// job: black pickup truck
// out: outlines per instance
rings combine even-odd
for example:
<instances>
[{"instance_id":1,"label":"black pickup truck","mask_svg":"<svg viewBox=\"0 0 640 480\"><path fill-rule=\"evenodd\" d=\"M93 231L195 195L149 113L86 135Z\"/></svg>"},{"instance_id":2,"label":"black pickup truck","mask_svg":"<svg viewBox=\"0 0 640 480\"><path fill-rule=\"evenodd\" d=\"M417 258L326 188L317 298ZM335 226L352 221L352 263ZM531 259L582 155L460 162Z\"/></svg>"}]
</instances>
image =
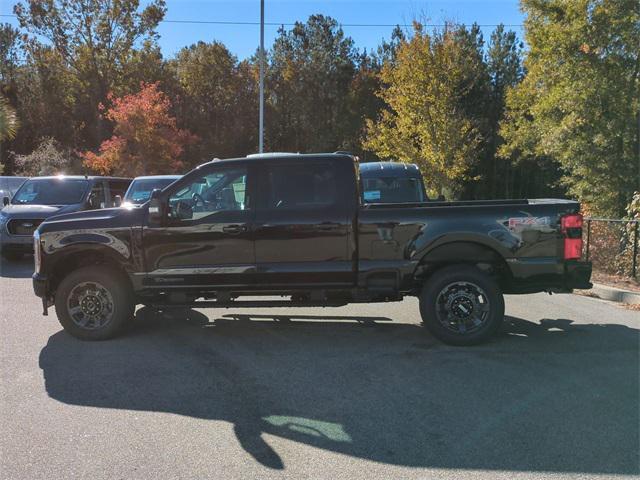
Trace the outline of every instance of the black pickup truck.
<instances>
[{"instance_id":1,"label":"black pickup truck","mask_svg":"<svg viewBox=\"0 0 640 480\"><path fill-rule=\"evenodd\" d=\"M33 278L35 294L42 298L45 313L52 304L64 329L78 338L93 340L109 338L120 332L133 316L135 305L143 304L157 309L203 307L337 306L349 303L399 301L407 294L419 297L421 319L432 334L446 343L468 345L487 340L500 326L504 313L503 293L562 292L590 288L591 264L580 261L582 246L582 220L577 202L565 200L515 200L365 204L360 194L356 159L344 154L285 155L281 154L213 161L200 166L162 191L154 191L149 202L139 207L96 210L57 216L41 224L34 235L36 269Z\"/></svg>"}]
</instances>

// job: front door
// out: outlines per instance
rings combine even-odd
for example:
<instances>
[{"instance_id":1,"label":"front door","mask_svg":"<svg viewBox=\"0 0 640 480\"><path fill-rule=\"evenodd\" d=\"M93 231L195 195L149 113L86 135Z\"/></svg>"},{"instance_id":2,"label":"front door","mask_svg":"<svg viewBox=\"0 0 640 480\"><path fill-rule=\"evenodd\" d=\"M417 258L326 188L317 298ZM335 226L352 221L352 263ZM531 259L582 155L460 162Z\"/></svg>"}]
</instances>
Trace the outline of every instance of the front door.
<instances>
[{"instance_id":1,"label":"front door","mask_svg":"<svg viewBox=\"0 0 640 480\"><path fill-rule=\"evenodd\" d=\"M298 288L313 287L339 287L352 286L355 280L350 243L351 201L345 197L346 192L353 192L353 187L343 184L353 180L353 173L345 170L346 166L330 160L321 158L302 161L275 160L263 163L260 178L255 225L257 280L264 288L291 286Z\"/></svg>"},{"instance_id":2,"label":"front door","mask_svg":"<svg viewBox=\"0 0 640 480\"><path fill-rule=\"evenodd\" d=\"M252 227L254 213L249 196L252 174L248 166L240 164L214 164L193 172L182 179L163 196L166 213L161 225L152 225L144 227L143 236L147 275L145 282L149 287L163 288L167 286L184 287L188 286L229 287L250 285L254 281L255 257Z\"/></svg>"}]
</instances>

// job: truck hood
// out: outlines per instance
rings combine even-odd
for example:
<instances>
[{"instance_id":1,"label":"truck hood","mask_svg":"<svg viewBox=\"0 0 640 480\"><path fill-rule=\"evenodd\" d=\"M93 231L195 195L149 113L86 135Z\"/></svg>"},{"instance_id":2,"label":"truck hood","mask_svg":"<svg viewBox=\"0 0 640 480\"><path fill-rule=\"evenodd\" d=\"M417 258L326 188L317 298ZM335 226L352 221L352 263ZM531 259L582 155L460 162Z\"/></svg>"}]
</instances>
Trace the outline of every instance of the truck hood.
<instances>
[{"instance_id":1,"label":"truck hood","mask_svg":"<svg viewBox=\"0 0 640 480\"><path fill-rule=\"evenodd\" d=\"M65 206L33 205L27 205L11 204L2 208L2 213L7 216L13 218L17 217L24 218L47 218L78 207L75 205Z\"/></svg>"},{"instance_id":2,"label":"truck hood","mask_svg":"<svg viewBox=\"0 0 640 480\"><path fill-rule=\"evenodd\" d=\"M110 208L106 209L91 210L58 215L48 219L40 225L39 232L85 229L96 229L111 228L134 227L141 226L146 210L145 208Z\"/></svg>"}]
</instances>

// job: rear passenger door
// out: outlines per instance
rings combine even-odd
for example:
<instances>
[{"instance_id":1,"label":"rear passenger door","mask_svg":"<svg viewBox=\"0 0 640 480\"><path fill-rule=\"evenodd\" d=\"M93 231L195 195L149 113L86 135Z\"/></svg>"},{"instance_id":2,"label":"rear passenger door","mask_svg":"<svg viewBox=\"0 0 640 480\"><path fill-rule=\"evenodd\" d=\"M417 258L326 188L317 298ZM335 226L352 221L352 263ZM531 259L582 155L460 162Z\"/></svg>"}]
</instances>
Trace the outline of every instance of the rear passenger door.
<instances>
[{"instance_id":1,"label":"rear passenger door","mask_svg":"<svg viewBox=\"0 0 640 480\"><path fill-rule=\"evenodd\" d=\"M266 288L286 286L341 287L353 285L355 280L349 244L351 214L348 206L352 203L345 197L354 187L344 184L353 181L353 173L349 174L346 161L341 163L328 159L309 159L302 162L298 159L293 161L277 160L263 162L261 166L259 194L255 222L255 248L257 271L257 282Z\"/></svg>"}]
</instances>

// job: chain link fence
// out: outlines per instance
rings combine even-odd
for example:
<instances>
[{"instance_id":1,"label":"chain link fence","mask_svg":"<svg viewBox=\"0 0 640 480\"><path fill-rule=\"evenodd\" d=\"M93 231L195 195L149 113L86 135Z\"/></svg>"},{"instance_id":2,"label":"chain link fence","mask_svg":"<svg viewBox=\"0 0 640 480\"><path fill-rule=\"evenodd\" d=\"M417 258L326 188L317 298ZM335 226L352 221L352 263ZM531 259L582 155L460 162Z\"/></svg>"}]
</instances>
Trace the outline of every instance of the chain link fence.
<instances>
[{"instance_id":1,"label":"chain link fence","mask_svg":"<svg viewBox=\"0 0 640 480\"><path fill-rule=\"evenodd\" d=\"M599 218L585 218L585 239L583 256L593 263L594 270L609 274L638 279L638 265L640 225L639 220L623 220Z\"/></svg>"}]
</instances>

